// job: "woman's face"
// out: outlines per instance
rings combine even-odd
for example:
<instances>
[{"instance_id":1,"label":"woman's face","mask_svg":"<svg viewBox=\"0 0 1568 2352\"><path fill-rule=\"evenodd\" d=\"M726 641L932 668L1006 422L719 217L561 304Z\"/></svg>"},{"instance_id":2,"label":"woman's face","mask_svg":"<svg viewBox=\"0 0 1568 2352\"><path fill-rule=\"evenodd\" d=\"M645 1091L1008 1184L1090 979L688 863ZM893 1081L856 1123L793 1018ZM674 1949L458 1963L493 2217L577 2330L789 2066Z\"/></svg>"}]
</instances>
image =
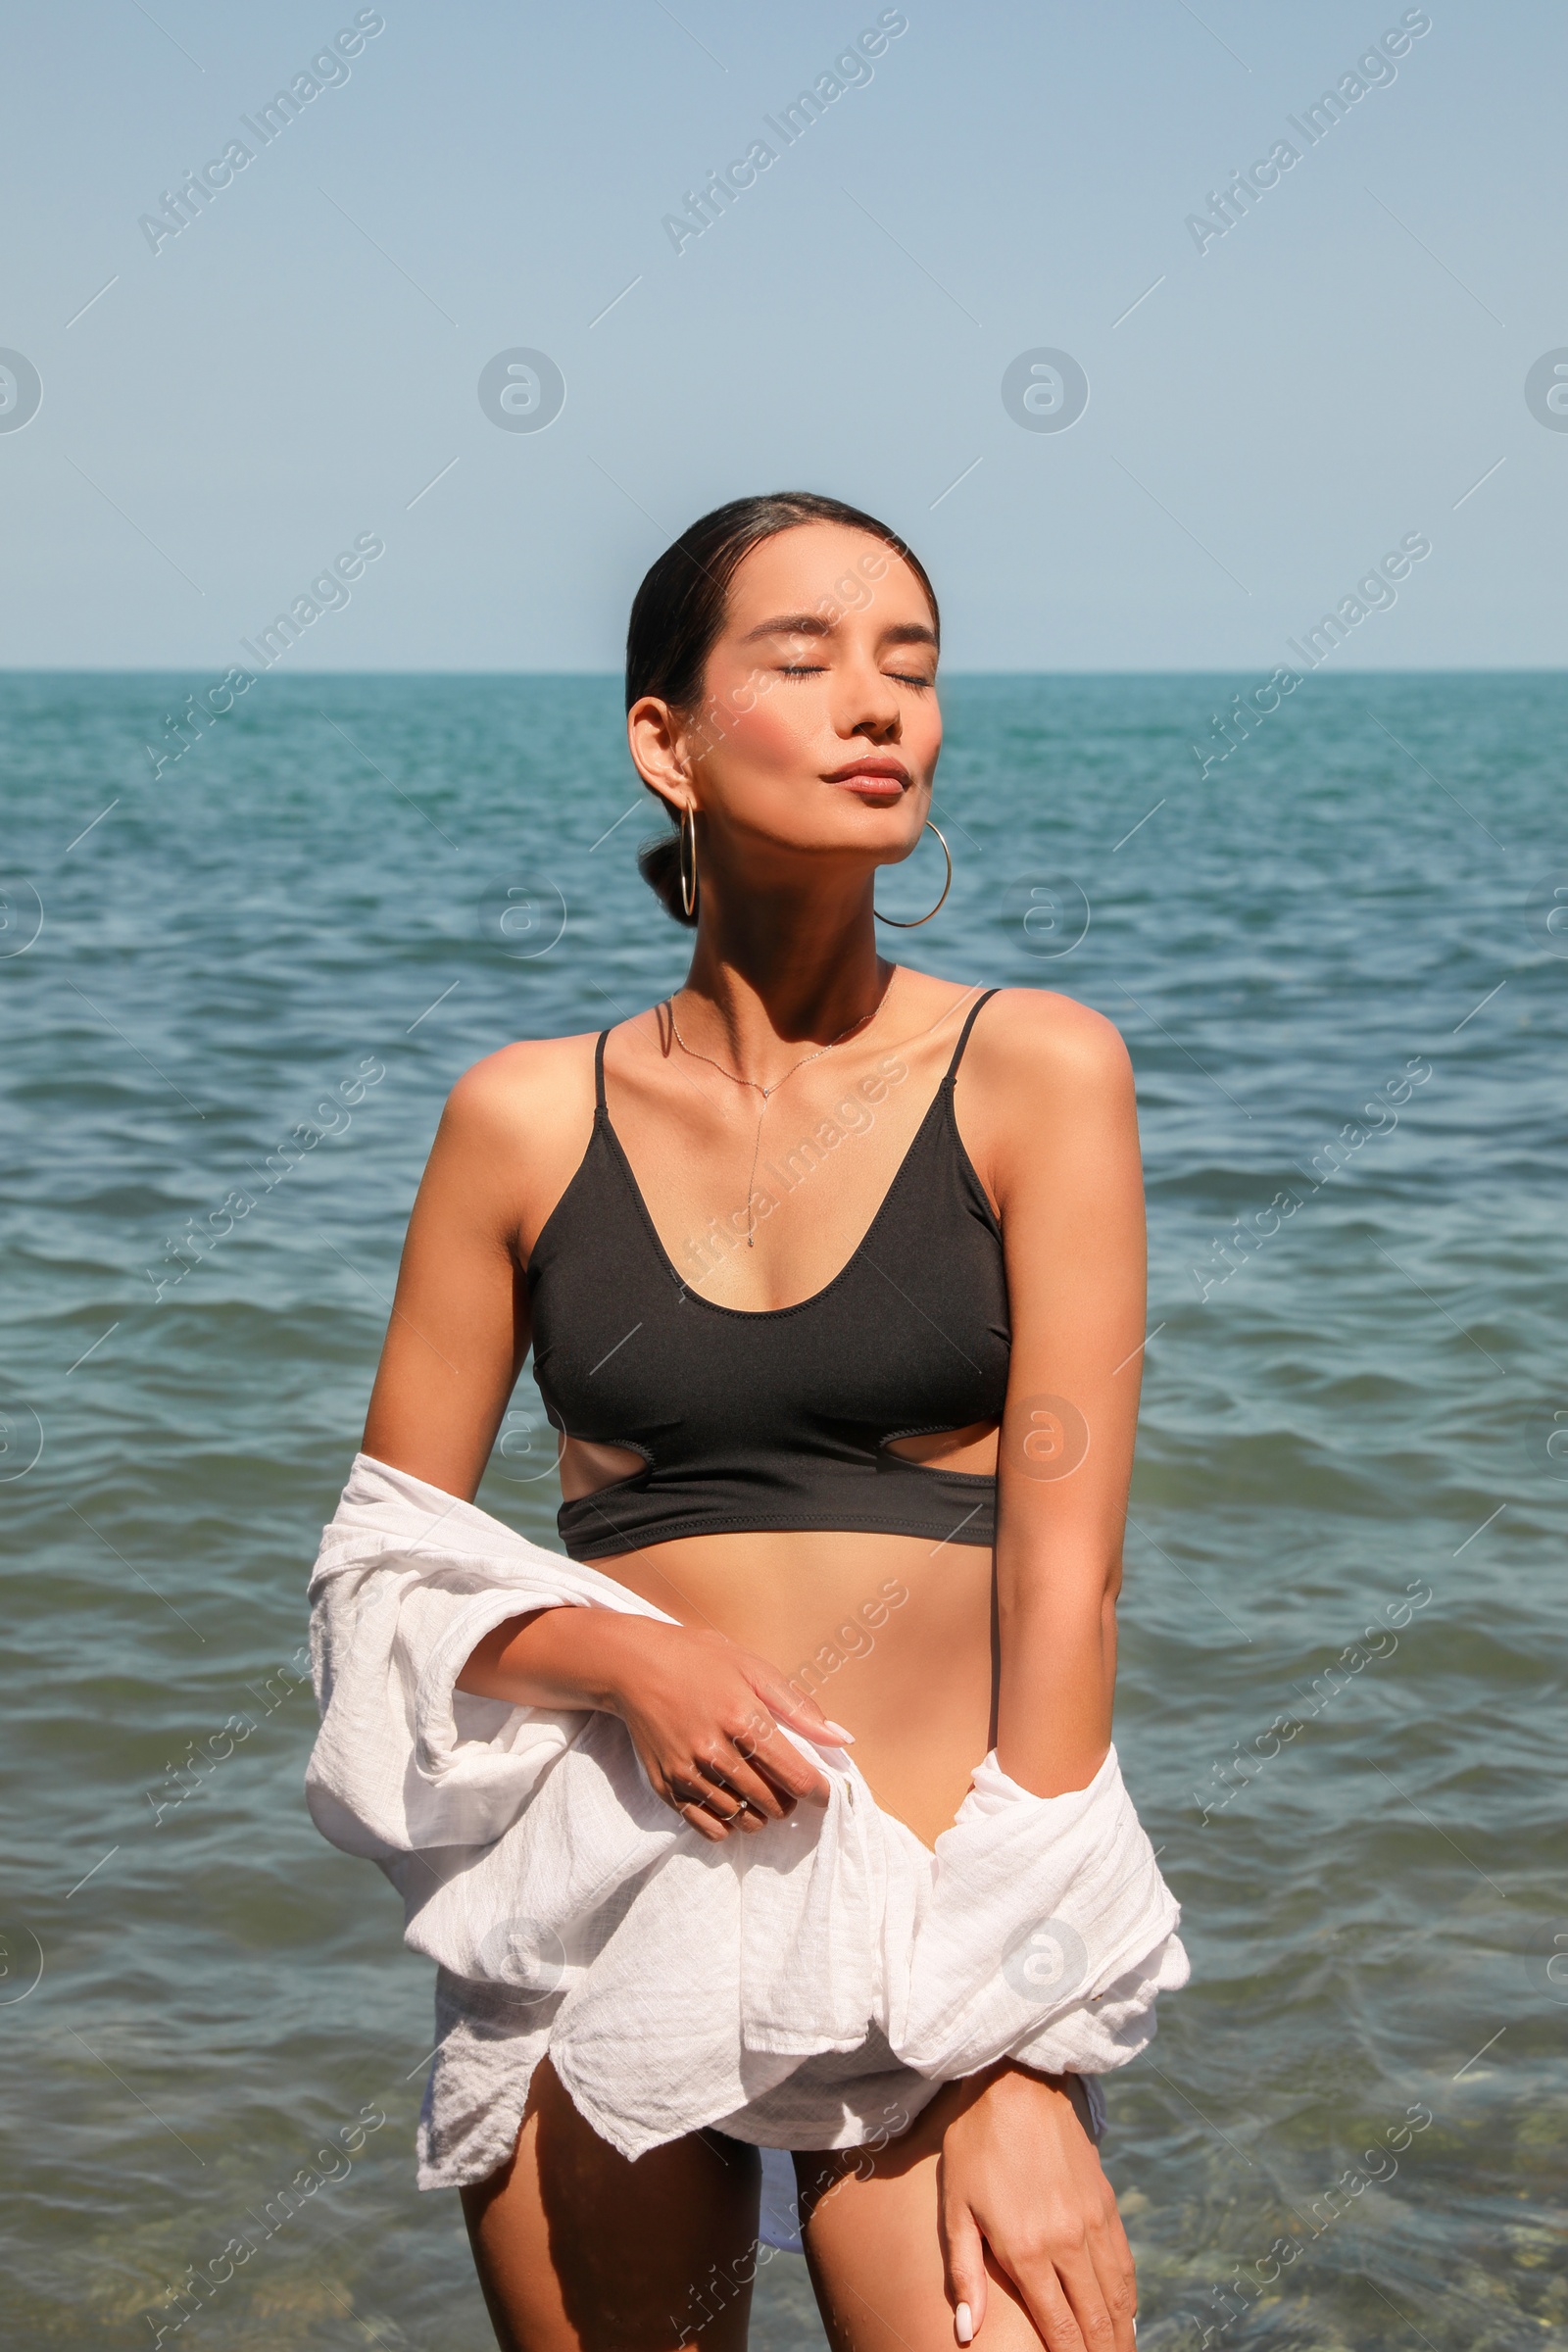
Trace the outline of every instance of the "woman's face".
<instances>
[{"instance_id":1,"label":"woman's face","mask_svg":"<svg viewBox=\"0 0 1568 2352\"><path fill-rule=\"evenodd\" d=\"M749 552L731 581L723 627L708 658L703 708L682 719L649 697L630 712L630 744L640 771L675 805L696 808L708 861L727 866L738 852L754 869L795 865L794 852L853 852L876 864L906 856L923 829L942 736L935 685L937 651L930 605L915 573L885 542L847 526L810 522L777 534Z\"/></svg>"}]
</instances>

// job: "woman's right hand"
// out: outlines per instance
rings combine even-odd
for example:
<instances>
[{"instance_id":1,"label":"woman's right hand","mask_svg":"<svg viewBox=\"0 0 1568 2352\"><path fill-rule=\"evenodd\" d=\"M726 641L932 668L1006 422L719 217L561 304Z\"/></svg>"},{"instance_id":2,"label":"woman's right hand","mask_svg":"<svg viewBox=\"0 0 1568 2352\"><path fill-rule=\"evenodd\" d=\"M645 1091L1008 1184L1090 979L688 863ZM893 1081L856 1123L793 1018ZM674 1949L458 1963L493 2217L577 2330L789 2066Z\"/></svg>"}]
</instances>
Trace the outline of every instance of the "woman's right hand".
<instances>
[{"instance_id":1,"label":"woman's right hand","mask_svg":"<svg viewBox=\"0 0 1568 2352\"><path fill-rule=\"evenodd\" d=\"M802 1797L825 1806L829 1788L823 1777L779 1731L781 1724L820 1745L846 1745L851 1736L826 1720L813 1701L799 1699L768 1661L716 1634L624 1616L615 1621L626 1660L611 1685L612 1709L622 1718L654 1790L703 1836L717 1842L735 1830L750 1834L788 1814Z\"/></svg>"},{"instance_id":2,"label":"woman's right hand","mask_svg":"<svg viewBox=\"0 0 1568 2352\"><path fill-rule=\"evenodd\" d=\"M501 1624L479 1643L457 1680L458 1689L515 1704L595 1708L620 1716L655 1792L703 1836L717 1842L735 1830L750 1834L788 1814L801 1799L826 1805L828 1783L782 1734L783 1726L823 1747L849 1744L851 1735L826 1719L812 1700L798 1697L771 1663L720 1635L595 1607L557 1606Z\"/></svg>"}]
</instances>

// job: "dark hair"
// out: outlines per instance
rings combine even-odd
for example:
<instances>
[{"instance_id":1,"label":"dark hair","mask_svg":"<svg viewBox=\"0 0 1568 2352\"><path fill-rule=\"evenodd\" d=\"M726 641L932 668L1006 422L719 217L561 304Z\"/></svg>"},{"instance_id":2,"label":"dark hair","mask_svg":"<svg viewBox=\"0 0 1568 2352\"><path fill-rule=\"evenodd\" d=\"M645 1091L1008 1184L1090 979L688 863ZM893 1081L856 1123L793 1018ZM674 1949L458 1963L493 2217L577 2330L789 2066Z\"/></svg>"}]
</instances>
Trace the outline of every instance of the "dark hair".
<instances>
[{"instance_id":1,"label":"dark hair","mask_svg":"<svg viewBox=\"0 0 1568 2352\"><path fill-rule=\"evenodd\" d=\"M898 533L869 514L836 499L811 492L785 492L734 500L697 520L654 563L642 581L632 605L627 633L625 686L627 710L644 695L655 696L680 710L692 710L701 699L708 657L723 625L730 582L743 558L758 544L796 526L820 520L858 529L891 547L913 570L930 602L933 626L941 630L936 597L923 565ZM675 832L646 842L637 854L640 872L677 922L696 923L683 912L680 887L678 818Z\"/></svg>"}]
</instances>

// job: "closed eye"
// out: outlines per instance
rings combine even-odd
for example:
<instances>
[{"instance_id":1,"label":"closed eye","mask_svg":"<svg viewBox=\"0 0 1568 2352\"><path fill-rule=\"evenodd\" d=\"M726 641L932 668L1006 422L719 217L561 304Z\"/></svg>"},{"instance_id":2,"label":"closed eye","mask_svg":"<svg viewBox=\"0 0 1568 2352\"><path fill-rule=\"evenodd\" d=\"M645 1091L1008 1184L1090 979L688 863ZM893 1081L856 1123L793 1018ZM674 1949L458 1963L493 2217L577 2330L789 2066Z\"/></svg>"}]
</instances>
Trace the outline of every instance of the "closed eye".
<instances>
[{"instance_id":1,"label":"closed eye","mask_svg":"<svg viewBox=\"0 0 1568 2352\"><path fill-rule=\"evenodd\" d=\"M827 664L779 664L779 674L794 677L801 677L825 673ZM886 673L896 681L919 690L930 690L934 684L934 680L918 674L896 672Z\"/></svg>"}]
</instances>

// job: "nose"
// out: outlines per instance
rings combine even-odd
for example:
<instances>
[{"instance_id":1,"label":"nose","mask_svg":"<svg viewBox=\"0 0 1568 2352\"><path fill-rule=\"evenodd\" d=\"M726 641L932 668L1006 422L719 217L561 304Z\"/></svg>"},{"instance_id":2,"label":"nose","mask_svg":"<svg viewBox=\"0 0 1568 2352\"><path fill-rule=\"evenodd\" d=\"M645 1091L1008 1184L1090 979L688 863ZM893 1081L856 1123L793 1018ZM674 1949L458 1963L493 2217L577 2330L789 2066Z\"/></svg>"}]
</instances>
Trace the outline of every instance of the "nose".
<instances>
[{"instance_id":1,"label":"nose","mask_svg":"<svg viewBox=\"0 0 1568 2352\"><path fill-rule=\"evenodd\" d=\"M902 728L902 711L895 686L874 661L854 662L839 672L839 691L834 716L837 733L846 738L862 737L876 745L898 741Z\"/></svg>"}]
</instances>

